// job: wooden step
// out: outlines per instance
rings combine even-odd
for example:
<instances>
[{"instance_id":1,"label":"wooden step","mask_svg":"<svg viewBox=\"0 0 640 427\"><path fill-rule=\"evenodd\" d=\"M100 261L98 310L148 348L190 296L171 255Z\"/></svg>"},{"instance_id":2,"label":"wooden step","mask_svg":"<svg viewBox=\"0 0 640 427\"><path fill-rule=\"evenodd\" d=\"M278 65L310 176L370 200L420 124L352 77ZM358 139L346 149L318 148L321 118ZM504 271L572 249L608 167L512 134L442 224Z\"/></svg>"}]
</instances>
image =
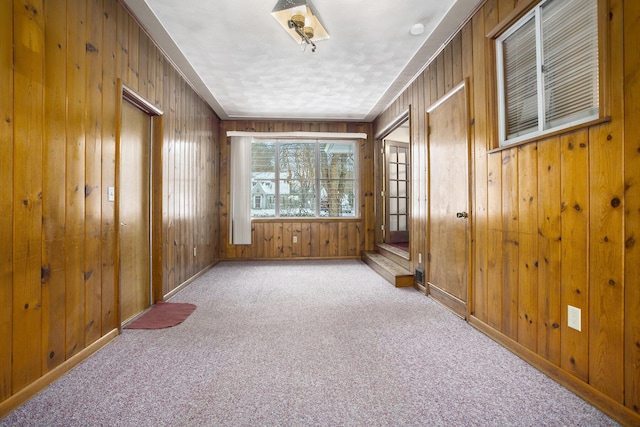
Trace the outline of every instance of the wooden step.
<instances>
[{"instance_id":1,"label":"wooden step","mask_svg":"<svg viewBox=\"0 0 640 427\"><path fill-rule=\"evenodd\" d=\"M410 287L414 285L414 276L410 271L400 266L381 254L373 252L363 252L362 257L363 261L371 267L375 271L396 287Z\"/></svg>"},{"instance_id":2,"label":"wooden step","mask_svg":"<svg viewBox=\"0 0 640 427\"><path fill-rule=\"evenodd\" d=\"M391 245L386 244L376 244L375 248L375 252L380 254L391 260L391 261L408 270L410 270L409 253L402 250Z\"/></svg>"}]
</instances>

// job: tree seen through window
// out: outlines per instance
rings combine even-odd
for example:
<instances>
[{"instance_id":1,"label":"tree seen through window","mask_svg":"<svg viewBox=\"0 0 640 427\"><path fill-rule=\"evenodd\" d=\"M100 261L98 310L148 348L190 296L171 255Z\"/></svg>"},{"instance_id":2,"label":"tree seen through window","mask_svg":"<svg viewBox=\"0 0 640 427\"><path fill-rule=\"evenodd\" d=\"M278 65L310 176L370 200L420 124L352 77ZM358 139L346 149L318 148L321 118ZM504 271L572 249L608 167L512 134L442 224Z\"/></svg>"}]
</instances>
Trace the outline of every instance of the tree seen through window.
<instances>
[{"instance_id":1,"label":"tree seen through window","mask_svg":"<svg viewBox=\"0 0 640 427\"><path fill-rule=\"evenodd\" d=\"M252 201L252 217L354 217L356 213L356 178L355 143L351 141L255 141L252 145L252 187L251 191ZM254 203L259 199L255 196L259 196L260 204Z\"/></svg>"}]
</instances>

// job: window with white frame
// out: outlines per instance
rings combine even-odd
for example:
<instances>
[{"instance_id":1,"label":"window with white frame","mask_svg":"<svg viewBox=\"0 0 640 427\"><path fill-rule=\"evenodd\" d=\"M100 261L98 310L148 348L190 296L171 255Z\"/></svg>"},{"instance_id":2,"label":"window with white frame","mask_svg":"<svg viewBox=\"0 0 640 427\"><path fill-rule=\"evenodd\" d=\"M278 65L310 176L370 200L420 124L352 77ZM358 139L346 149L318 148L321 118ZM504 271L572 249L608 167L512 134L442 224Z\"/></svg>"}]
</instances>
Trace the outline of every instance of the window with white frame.
<instances>
[{"instance_id":1,"label":"window with white frame","mask_svg":"<svg viewBox=\"0 0 640 427\"><path fill-rule=\"evenodd\" d=\"M337 140L268 140L254 139L252 144L251 163L251 195L254 201L258 195L262 196L262 203L251 206L251 217L256 218L297 217L355 217L357 205L357 141Z\"/></svg>"},{"instance_id":2,"label":"window with white frame","mask_svg":"<svg viewBox=\"0 0 640 427\"><path fill-rule=\"evenodd\" d=\"M501 147L550 132L577 125L599 118L598 0L544 0L496 40L498 81L499 137Z\"/></svg>"}]
</instances>

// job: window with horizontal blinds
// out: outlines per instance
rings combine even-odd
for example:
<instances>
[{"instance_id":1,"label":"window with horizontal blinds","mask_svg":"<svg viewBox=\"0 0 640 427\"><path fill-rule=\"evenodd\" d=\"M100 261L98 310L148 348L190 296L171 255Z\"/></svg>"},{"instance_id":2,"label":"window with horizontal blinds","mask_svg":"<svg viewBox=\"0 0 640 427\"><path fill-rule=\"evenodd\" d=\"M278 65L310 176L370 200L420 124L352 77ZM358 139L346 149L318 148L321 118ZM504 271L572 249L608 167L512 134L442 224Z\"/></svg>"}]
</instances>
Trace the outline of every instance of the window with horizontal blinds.
<instances>
[{"instance_id":1,"label":"window with horizontal blinds","mask_svg":"<svg viewBox=\"0 0 640 427\"><path fill-rule=\"evenodd\" d=\"M508 145L528 138L582 123L599 117L599 77L597 0L545 0L498 38L496 43L497 51L500 145Z\"/></svg>"},{"instance_id":2,"label":"window with horizontal blinds","mask_svg":"<svg viewBox=\"0 0 640 427\"><path fill-rule=\"evenodd\" d=\"M507 134L510 138L535 131L538 127L537 74L536 43L535 21L532 16L522 27L504 40L503 45L505 84L505 96L507 119Z\"/></svg>"},{"instance_id":3,"label":"window with horizontal blinds","mask_svg":"<svg viewBox=\"0 0 640 427\"><path fill-rule=\"evenodd\" d=\"M545 104L545 128L551 128L585 118L598 116L599 93L598 74L598 41L597 4L596 0L567 2L555 0L546 3L541 10L543 51L544 65L543 69Z\"/></svg>"}]
</instances>

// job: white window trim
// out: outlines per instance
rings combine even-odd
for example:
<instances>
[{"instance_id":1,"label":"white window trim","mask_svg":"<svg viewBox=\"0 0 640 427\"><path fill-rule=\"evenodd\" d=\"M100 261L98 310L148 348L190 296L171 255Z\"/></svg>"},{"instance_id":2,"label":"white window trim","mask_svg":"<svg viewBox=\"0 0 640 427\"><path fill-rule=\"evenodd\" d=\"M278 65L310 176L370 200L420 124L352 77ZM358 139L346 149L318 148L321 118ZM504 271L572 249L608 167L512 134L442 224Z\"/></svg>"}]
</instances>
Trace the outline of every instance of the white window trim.
<instances>
[{"instance_id":1,"label":"white window trim","mask_svg":"<svg viewBox=\"0 0 640 427\"><path fill-rule=\"evenodd\" d=\"M367 139L367 133L350 133L328 132L258 132L236 131L227 131L227 137L240 136L252 137L262 139L309 139L307 140L316 139Z\"/></svg>"}]
</instances>

